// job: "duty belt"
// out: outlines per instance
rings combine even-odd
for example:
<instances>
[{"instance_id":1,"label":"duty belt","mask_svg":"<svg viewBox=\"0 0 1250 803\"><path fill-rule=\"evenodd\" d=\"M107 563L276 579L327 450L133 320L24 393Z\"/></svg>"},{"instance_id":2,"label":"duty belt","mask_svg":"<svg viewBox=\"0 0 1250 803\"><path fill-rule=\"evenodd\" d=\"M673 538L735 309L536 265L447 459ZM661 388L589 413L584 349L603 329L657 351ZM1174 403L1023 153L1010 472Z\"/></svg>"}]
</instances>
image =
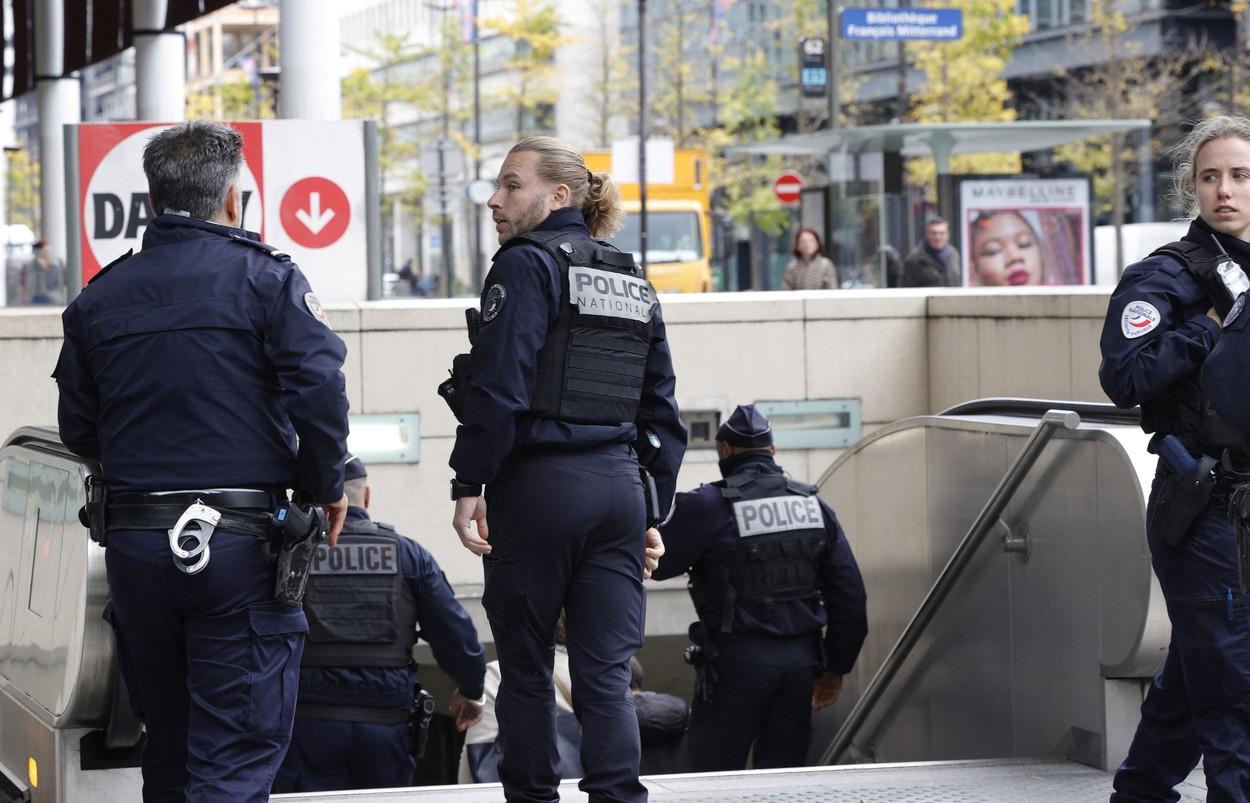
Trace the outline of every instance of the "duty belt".
<instances>
[{"instance_id":1,"label":"duty belt","mask_svg":"<svg viewBox=\"0 0 1250 803\"><path fill-rule=\"evenodd\" d=\"M108 500L105 517L107 530L165 530L176 567L187 574L196 574L207 566L211 553L209 541L218 528L252 536L271 544L277 534L270 510L286 500L265 491L241 490L217 490L152 493L120 494Z\"/></svg>"},{"instance_id":2,"label":"duty belt","mask_svg":"<svg viewBox=\"0 0 1250 803\"><path fill-rule=\"evenodd\" d=\"M187 491L168 493L139 493L113 494L107 502L107 530L169 529L175 526L189 506L198 503L217 510L222 516L216 527L268 540L273 537L272 520L268 514L285 501L284 495L264 491L243 489L230 490ZM264 511L255 513L245 511Z\"/></svg>"}]
</instances>

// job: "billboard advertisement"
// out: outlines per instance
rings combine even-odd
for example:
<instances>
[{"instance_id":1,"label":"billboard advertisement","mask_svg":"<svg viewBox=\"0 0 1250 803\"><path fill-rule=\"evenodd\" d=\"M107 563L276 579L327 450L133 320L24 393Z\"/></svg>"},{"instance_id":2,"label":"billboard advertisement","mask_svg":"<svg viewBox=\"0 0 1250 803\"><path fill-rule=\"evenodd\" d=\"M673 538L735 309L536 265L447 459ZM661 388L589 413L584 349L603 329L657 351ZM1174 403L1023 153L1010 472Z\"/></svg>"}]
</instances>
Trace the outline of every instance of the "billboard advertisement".
<instances>
[{"instance_id":1,"label":"billboard advertisement","mask_svg":"<svg viewBox=\"0 0 1250 803\"><path fill-rule=\"evenodd\" d=\"M323 301L356 301L366 299L368 263L379 258L370 247L366 219L377 214L376 203L366 192L366 177L371 169L365 141L369 134L363 121L318 121L268 120L229 123L242 133L244 162L239 180L243 207L243 228L258 233L261 239L292 255ZM154 134L170 126L167 122L81 124L73 127L74 158L68 167L78 190L68 199L70 223L78 229L70 251L71 264L79 264L84 285L103 267L131 250L141 250L147 222L167 210L152 210L142 167L143 148Z\"/></svg>"},{"instance_id":2,"label":"billboard advertisement","mask_svg":"<svg viewBox=\"0 0 1250 803\"><path fill-rule=\"evenodd\" d=\"M1089 177L1047 178L977 176L963 178L959 183L959 233L962 253L963 285L968 286L1075 285L1090 283L1092 273L1090 182Z\"/></svg>"}]
</instances>

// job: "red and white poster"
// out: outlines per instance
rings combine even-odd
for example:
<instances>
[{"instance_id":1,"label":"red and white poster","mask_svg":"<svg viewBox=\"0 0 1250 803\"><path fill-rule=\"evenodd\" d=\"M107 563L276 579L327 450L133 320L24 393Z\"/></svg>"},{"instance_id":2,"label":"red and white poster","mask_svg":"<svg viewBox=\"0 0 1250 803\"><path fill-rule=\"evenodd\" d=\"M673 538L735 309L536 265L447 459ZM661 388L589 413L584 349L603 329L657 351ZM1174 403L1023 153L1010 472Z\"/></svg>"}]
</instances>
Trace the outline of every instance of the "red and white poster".
<instances>
[{"instance_id":1,"label":"red and white poster","mask_svg":"<svg viewBox=\"0 0 1250 803\"><path fill-rule=\"evenodd\" d=\"M358 301L367 297L367 200L365 192L365 130L363 121L315 121L279 120L230 123L243 134L244 166L241 182L244 210L243 227L293 257L323 301ZM150 137L171 125L166 123L126 123L77 125L78 165L77 210L83 282L131 248L140 251L147 222L164 210L151 210L141 156Z\"/></svg>"}]
</instances>

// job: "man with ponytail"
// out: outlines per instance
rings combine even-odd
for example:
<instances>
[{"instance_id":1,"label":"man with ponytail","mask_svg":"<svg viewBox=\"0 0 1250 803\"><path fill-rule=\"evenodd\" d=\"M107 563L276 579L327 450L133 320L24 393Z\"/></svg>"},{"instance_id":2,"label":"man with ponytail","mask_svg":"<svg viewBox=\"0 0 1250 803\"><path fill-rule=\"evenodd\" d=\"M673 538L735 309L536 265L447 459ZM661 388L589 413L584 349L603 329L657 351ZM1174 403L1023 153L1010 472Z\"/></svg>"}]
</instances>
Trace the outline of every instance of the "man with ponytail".
<instances>
[{"instance_id":1,"label":"man with ponytail","mask_svg":"<svg viewBox=\"0 0 1250 803\"><path fill-rule=\"evenodd\" d=\"M559 772L552 685L554 634L561 609L566 612L574 710L583 728L581 755L585 776L579 785L593 803L646 801L648 793L639 780L640 743L630 691L630 658L643 643L645 579L662 549L656 532L647 531L671 505L687 435L677 410L672 362L656 293L630 257L600 240L619 227L622 212L616 187L608 173L591 174L579 152L552 137L533 137L514 145L503 163L489 204L500 242L471 330L472 352L455 367L469 376L446 395L461 421L451 459L455 530L466 548L484 558L485 605L503 674L496 704L502 754L498 772L508 801L536 803L558 800Z\"/></svg>"}]
</instances>

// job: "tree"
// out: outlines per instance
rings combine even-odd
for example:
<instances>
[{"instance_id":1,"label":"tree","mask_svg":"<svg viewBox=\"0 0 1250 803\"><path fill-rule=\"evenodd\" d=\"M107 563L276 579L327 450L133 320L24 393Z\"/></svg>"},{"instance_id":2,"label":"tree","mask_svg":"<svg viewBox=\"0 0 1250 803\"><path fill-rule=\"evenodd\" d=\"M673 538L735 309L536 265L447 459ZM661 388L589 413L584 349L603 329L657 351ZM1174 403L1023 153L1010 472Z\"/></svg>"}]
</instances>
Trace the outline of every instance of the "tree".
<instances>
[{"instance_id":1,"label":"tree","mask_svg":"<svg viewBox=\"0 0 1250 803\"><path fill-rule=\"evenodd\" d=\"M40 177L40 163L32 157L27 148L7 152L8 170L6 191L7 201L8 224L25 224L35 232L40 231L40 194L41 190Z\"/></svg>"},{"instance_id":2,"label":"tree","mask_svg":"<svg viewBox=\"0 0 1250 803\"><path fill-rule=\"evenodd\" d=\"M502 90L502 101L515 109L515 135L518 140L533 130L550 130L555 122L549 117L557 96L553 59L557 49L568 41L560 32L560 21L556 6L549 0L516 0L515 13L512 17L491 18L484 24L514 42L514 52L507 65L514 75L514 83Z\"/></svg>"},{"instance_id":3,"label":"tree","mask_svg":"<svg viewBox=\"0 0 1250 803\"><path fill-rule=\"evenodd\" d=\"M964 30L962 39L951 41L908 43L908 55L925 75L925 84L912 94L910 115L915 122L1008 122L1017 119L1016 110L1011 106L1012 94L1002 74L1014 47L1029 30L1028 18L1015 12L1016 0L959 0L955 3L926 0L924 6L958 7L963 10ZM1018 173L1020 169L1019 155L1014 153L956 156L950 160L951 173ZM907 167L910 183L927 188L931 197L936 193L936 166L931 158L909 160Z\"/></svg>"},{"instance_id":4,"label":"tree","mask_svg":"<svg viewBox=\"0 0 1250 803\"><path fill-rule=\"evenodd\" d=\"M274 119L275 115L271 98L266 97L259 84L255 85L248 81L238 81L226 83L215 84L204 90L189 93L187 97L186 113L189 119L239 120L244 119Z\"/></svg>"},{"instance_id":5,"label":"tree","mask_svg":"<svg viewBox=\"0 0 1250 803\"><path fill-rule=\"evenodd\" d=\"M649 101L650 111L656 121L667 125L677 148L690 147L697 125L696 108L710 100L707 87L697 80L695 66L701 59L697 58L700 34L706 37L706 27L703 15L704 6L696 8L693 0L670 0L664 15L656 20L657 32L657 71L660 79L653 82L654 91Z\"/></svg>"},{"instance_id":6,"label":"tree","mask_svg":"<svg viewBox=\"0 0 1250 803\"><path fill-rule=\"evenodd\" d=\"M410 42L407 34L387 34L377 34L373 47L354 51L371 62L371 67L354 69L342 83L342 115L344 119L375 119L378 125L379 147L379 187L386 193L389 179L401 165L410 165L417 155L415 142L398 137L391 110L399 106L414 107L429 103L430 89L399 78L398 69L420 57L422 51ZM406 193L405 203L419 204L420 198Z\"/></svg>"},{"instance_id":7,"label":"tree","mask_svg":"<svg viewBox=\"0 0 1250 803\"><path fill-rule=\"evenodd\" d=\"M779 134L778 123L780 90L765 53L757 47L748 47L743 55L727 59L725 66L734 79L725 92L720 110L721 125L701 132L703 143L714 156L710 177L713 190L720 190L725 200L725 211L737 224L755 227L775 236L786 230L790 221L790 213L782 207L771 190L772 179L788 165L782 157L763 158L727 156L724 151L729 147L776 138Z\"/></svg>"},{"instance_id":8,"label":"tree","mask_svg":"<svg viewBox=\"0 0 1250 803\"><path fill-rule=\"evenodd\" d=\"M595 148L610 148L612 137L612 121L617 118L636 118L638 86L631 60L635 50L624 45L617 33L623 4L622 0L593 0L596 23L591 43L598 55L589 98L589 112L595 122Z\"/></svg>"},{"instance_id":9,"label":"tree","mask_svg":"<svg viewBox=\"0 0 1250 803\"><path fill-rule=\"evenodd\" d=\"M1149 119L1161 124L1181 119L1186 87L1203 72L1220 67L1203 41L1192 40L1152 57L1145 57L1131 36L1140 24L1123 13L1115 0L1090 0L1087 13L1091 28L1072 45L1105 56L1101 63L1075 74L1059 73L1064 79L1060 95L1066 99L1061 109L1065 117L1092 119ZM1125 216L1125 198L1130 186L1128 166L1135 157L1125 132L1086 140L1057 149L1056 158L1094 176L1095 196L1101 206L1109 207L1115 229L1115 259L1117 266L1124 267L1121 231Z\"/></svg>"}]
</instances>

